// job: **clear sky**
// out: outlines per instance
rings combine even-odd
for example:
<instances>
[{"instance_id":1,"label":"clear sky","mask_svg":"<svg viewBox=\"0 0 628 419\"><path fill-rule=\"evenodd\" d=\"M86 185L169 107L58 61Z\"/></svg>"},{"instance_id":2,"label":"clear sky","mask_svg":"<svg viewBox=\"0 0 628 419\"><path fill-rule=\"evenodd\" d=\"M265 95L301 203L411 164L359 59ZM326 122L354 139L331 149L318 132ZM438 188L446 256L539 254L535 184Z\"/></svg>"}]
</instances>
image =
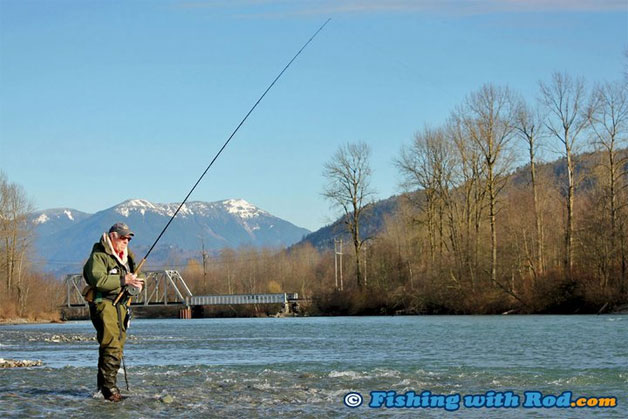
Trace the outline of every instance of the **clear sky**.
<instances>
[{"instance_id":1,"label":"clear sky","mask_svg":"<svg viewBox=\"0 0 628 419\"><path fill-rule=\"evenodd\" d=\"M190 200L213 201L239 197L297 225L314 230L339 216L321 196L324 183L322 167L340 145L362 140L372 146L373 185L380 199L400 192L399 175L393 161L424 125L439 126L464 97L487 82L509 86L533 101L539 80L548 80L554 71L566 71L591 83L622 78L627 68L628 6L627 0L314 0L123 1L45 0L0 0L0 170L23 187L37 209L68 207L92 213L134 197L161 203L181 201L236 125L295 52L329 16L333 20L297 60L259 106L194 193Z\"/></svg>"}]
</instances>

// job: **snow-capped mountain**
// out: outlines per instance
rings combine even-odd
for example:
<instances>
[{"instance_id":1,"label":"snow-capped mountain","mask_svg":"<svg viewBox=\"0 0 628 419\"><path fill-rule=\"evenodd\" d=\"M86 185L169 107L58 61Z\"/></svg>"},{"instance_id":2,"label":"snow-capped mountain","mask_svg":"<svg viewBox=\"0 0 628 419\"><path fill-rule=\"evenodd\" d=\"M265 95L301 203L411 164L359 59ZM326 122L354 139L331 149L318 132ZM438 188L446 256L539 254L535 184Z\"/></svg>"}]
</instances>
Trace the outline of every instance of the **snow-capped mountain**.
<instances>
[{"instance_id":1,"label":"snow-capped mountain","mask_svg":"<svg viewBox=\"0 0 628 419\"><path fill-rule=\"evenodd\" d=\"M50 209L43 211L37 211L31 215L34 226L39 236L42 237L49 235L69 227L81 221L90 216L90 214L68 208L59 208L55 209Z\"/></svg>"},{"instance_id":2,"label":"snow-capped mountain","mask_svg":"<svg viewBox=\"0 0 628 419\"><path fill-rule=\"evenodd\" d=\"M198 215L201 216L211 216L217 213L225 210L229 213L242 218L251 218L262 215L270 216L270 214L241 199L229 199L229 200L207 203L208 202L192 201L182 206L177 216L182 217ZM124 202L113 207L114 211L124 217L128 217L134 212L138 212L143 215L147 212L151 212L168 217L172 217L179 206L179 203L161 204L154 204L149 201L140 199L131 199Z\"/></svg>"},{"instance_id":3,"label":"snow-capped mountain","mask_svg":"<svg viewBox=\"0 0 628 419\"><path fill-rule=\"evenodd\" d=\"M151 254L149 261L155 266L166 261L184 263L190 257L198 257L203 246L211 253L226 247L236 248L244 245L276 247L291 246L310 232L272 215L239 198L215 202L188 202L181 209ZM32 221L37 234L36 249L41 259L46 261L45 270L59 272L80 271L81 264L89 254L93 245L112 224L119 221L127 223L135 234L130 246L139 259L143 256L178 208L178 203L159 204L142 199L131 199L94 214L88 214L68 208L40 211L33 214Z\"/></svg>"}]
</instances>

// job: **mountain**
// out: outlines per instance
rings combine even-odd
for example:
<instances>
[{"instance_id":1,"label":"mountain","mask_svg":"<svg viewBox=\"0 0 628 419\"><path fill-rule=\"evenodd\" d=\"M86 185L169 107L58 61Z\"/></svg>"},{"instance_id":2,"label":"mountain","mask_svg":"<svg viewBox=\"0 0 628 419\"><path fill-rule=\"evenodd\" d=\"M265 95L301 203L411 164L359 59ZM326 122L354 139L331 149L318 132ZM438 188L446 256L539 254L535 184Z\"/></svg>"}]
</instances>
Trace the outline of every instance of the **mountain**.
<instances>
[{"instance_id":1,"label":"mountain","mask_svg":"<svg viewBox=\"0 0 628 419\"><path fill-rule=\"evenodd\" d=\"M361 217L360 234L362 240L376 235L384 229L385 216L395 214L399 205L400 196L393 196L386 199L375 202L369 205ZM307 242L320 249L334 249L334 239L341 239L349 244L351 237L347 230L344 217L338 218L335 222L305 236L299 244Z\"/></svg>"},{"instance_id":2,"label":"mountain","mask_svg":"<svg viewBox=\"0 0 628 419\"><path fill-rule=\"evenodd\" d=\"M68 208L58 208L35 212L31 215L32 221L39 236L46 236L65 229L81 221L90 216L90 214Z\"/></svg>"},{"instance_id":3,"label":"mountain","mask_svg":"<svg viewBox=\"0 0 628 419\"><path fill-rule=\"evenodd\" d=\"M174 261L182 263L190 257L198 257L203 246L210 253L216 253L224 247L236 248L244 245L274 247L291 246L310 232L272 215L241 199L230 199L216 202L189 202L183 206L151 254L149 261L153 266ZM130 246L138 258L142 258L179 206L175 203L159 204L141 199L131 199L94 214L87 214L69 208L39 211L33 214L32 219L37 237L35 246L39 257L45 261L44 269L51 272L62 273L79 271L82 263L88 255L93 245L110 226L119 221L127 223L135 234Z\"/></svg>"}]
</instances>

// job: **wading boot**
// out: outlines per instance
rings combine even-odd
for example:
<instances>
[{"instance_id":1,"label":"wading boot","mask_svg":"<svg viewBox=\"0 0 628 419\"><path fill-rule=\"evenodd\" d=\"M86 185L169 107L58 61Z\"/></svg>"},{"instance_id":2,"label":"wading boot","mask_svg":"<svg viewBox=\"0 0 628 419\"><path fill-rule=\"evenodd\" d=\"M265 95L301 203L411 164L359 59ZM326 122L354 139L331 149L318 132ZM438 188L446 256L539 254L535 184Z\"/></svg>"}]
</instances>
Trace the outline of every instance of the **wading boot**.
<instances>
[{"instance_id":1,"label":"wading boot","mask_svg":"<svg viewBox=\"0 0 628 419\"><path fill-rule=\"evenodd\" d=\"M122 395L117 388L113 390L110 390L106 388L102 388L102 392L105 399L106 400L114 402L119 402L126 398L126 397L122 396Z\"/></svg>"},{"instance_id":2,"label":"wading boot","mask_svg":"<svg viewBox=\"0 0 628 419\"><path fill-rule=\"evenodd\" d=\"M114 402L119 402L121 401L126 398L119 393L112 393L106 400Z\"/></svg>"}]
</instances>

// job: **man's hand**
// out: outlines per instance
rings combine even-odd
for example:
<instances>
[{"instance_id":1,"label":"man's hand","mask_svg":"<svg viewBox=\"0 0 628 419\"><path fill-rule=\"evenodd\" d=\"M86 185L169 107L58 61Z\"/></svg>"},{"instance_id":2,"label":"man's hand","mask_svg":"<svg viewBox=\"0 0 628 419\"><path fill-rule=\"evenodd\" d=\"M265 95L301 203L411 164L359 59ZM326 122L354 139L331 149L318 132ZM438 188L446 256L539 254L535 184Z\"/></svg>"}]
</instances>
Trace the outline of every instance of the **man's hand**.
<instances>
[{"instance_id":1,"label":"man's hand","mask_svg":"<svg viewBox=\"0 0 628 419\"><path fill-rule=\"evenodd\" d=\"M126 274L125 279L125 284L133 286L137 288L141 291L143 289L144 281L143 279L139 278L134 274Z\"/></svg>"}]
</instances>

